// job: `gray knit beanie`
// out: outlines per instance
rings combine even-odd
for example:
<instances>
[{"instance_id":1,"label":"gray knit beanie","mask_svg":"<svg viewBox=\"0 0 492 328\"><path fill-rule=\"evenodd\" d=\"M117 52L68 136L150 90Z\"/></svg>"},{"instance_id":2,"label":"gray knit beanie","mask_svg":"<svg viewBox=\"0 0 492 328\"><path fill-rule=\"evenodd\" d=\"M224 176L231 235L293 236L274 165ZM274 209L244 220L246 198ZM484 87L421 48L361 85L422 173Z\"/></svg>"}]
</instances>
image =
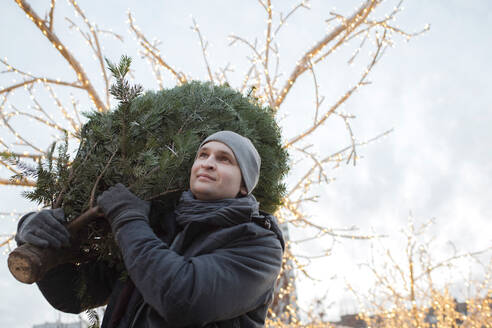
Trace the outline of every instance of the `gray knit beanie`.
<instances>
[{"instance_id":1,"label":"gray knit beanie","mask_svg":"<svg viewBox=\"0 0 492 328\"><path fill-rule=\"evenodd\" d=\"M261 163L261 158L255 147L249 139L231 131L219 131L209 136L200 144L199 149L206 143L212 141L218 141L228 146L232 150L239 165L248 194L250 194L256 186L259 179Z\"/></svg>"}]
</instances>

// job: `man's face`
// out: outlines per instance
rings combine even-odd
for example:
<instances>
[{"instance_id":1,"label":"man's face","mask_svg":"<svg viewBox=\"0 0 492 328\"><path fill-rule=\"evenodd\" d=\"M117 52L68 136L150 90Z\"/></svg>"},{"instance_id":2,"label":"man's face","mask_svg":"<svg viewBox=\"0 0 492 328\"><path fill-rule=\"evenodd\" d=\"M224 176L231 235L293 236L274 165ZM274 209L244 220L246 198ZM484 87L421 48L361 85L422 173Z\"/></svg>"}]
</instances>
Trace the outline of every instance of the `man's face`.
<instances>
[{"instance_id":1,"label":"man's face","mask_svg":"<svg viewBox=\"0 0 492 328\"><path fill-rule=\"evenodd\" d=\"M240 169L234 154L230 148L221 142L211 141L205 144L198 150L197 155L191 170L190 179L190 187L191 191L195 197L200 200L218 200L228 198L235 198L240 191L243 195L247 194L246 189L242 184L242 177Z\"/></svg>"}]
</instances>

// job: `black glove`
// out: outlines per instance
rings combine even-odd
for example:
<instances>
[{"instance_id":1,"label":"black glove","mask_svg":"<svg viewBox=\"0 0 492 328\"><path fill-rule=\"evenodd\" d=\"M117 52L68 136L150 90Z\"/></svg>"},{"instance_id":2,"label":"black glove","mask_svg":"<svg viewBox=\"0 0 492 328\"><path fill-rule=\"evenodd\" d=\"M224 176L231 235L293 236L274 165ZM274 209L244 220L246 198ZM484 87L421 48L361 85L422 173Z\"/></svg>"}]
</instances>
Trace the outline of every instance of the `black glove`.
<instances>
[{"instance_id":1,"label":"black glove","mask_svg":"<svg viewBox=\"0 0 492 328\"><path fill-rule=\"evenodd\" d=\"M135 220L143 220L147 222L150 220L148 218L150 210L150 202L142 200L129 191L123 184L119 183L112 187L111 187L102 193L97 199L97 203L98 205L104 213L106 218L112 226L113 233L116 234L116 232L121 226L130 221Z\"/></svg>"},{"instance_id":2,"label":"black glove","mask_svg":"<svg viewBox=\"0 0 492 328\"><path fill-rule=\"evenodd\" d=\"M26 243L45 248L48 247L58 248L70 246L70 235L67 229L62 223L64 220L64 213L62 208L56 209L46 209L39 212L28 214L20 223L15 239L19 245Z\"/></svg>"}]
</instances>

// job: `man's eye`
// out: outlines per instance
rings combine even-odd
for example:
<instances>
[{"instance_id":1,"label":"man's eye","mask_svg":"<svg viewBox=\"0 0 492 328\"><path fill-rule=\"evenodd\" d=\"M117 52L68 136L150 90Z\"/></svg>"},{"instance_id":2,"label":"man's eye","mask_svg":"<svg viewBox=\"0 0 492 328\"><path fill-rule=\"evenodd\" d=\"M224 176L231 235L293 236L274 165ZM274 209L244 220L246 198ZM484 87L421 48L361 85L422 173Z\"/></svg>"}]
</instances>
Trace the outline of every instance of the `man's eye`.
<instances>
[{"instance_id":1,"label":"man's eye","mask_svg":"<svg viewBox=\"0 0 492 328\"><path fill-rule=\"evenodd\" d=\"M231 163L231 160L227 157L222 157L221 161L222 160L224 162Z\"/></svg>"},{"instance_id":2,"label":"man's eye","mask_svg":"<svg viewBox=\"0 0 492 328\"><path fill-rule=\"evenodd\" d=\"M201 158L206 158L207 156L207 154L205 153L200 153L198 157Z\"/></svg>"}]
</instances>

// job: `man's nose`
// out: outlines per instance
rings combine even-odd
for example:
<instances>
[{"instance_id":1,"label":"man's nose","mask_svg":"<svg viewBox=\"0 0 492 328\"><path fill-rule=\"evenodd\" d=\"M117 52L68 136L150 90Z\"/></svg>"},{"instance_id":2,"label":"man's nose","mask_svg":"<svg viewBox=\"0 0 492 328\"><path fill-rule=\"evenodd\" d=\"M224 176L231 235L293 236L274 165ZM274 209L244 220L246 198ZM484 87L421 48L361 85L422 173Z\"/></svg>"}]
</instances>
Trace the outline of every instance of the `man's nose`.
<instances>
[{"instance_id":1,"label":"man's nose","mask_svg":"<svg viewBox=\"0 0 492 328\"><path fill-rule=\"evenodd\" d=\"M213 156L209 156L203 161L202 162L202 166L208 168L212 169L216 167L216 162Z\"/></svg>"}]
</instances>

